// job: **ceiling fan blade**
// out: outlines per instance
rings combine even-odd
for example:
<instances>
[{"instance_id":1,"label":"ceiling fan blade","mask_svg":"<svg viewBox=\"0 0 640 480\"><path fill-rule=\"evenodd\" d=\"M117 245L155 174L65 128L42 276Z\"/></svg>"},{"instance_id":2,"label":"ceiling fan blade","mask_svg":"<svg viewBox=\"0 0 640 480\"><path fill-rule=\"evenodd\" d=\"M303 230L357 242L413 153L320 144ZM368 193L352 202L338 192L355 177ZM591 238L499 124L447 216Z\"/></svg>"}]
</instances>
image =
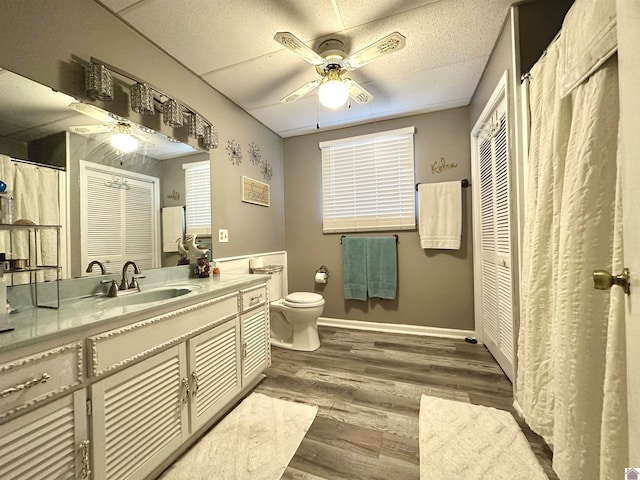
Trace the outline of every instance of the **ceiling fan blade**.
<instances>
[{"instance_id":1,"label":"ceiling fan blade","mask_svg":"<svg viewBox=\"0 0 640 480\"><path fill-rule=\"evenodd\" d=\"M360 85L356 82L350 78L344 78L343 81L347 85L349 89L349 93L350 97L354 99L357 103L364 104L369 103L374 97Z\"/></svg>"},{"instance_id":2,"label":"ceiling fan blade","mask_svg":"<svg viewBox=\"0 0 640 480\"><path fill-rule=\"evenodd\" d=\"M281 103L289 103L293 102L302 97L311 91L315 88L321 83L322 79L316 79L304 85L285 97L281 99Z\"/></svg>"},{"instance_id":3,"label":"ceiling fan blade","mask_svg":"<svg viewBox=\"0 0 640 480\"><path fill-rule=\"evenodd\" d=\"M289 32L277 32L274 36L274 40L281 44L304 59L304 60L313 65L322 65L324 61L322 57L310 48L296 36Z\"/></svg>"},{"instance_id":4,"label":"ceiling fan blade","mask_svg":"<svg viewBox=\"0 0 640 480\"><path fill-rule=\"evenodd\" d=\"M380 57L399 50L405 47L406 43L406 38L398 32L394 32L389 35L376 41L372 44L357 52L345 59L343 63L343 68L350 70L356 69Z\"/></svg>"},{"instance_id":5,"label":"ceiling fan blade","mask_svg":"<svg viewBox=\"0 0 640 480\"><path fill-rule=\"evenodd\" d=\"M74 102L68 105L68 106L73 109L80 113L81 113L101 122L112 123L116 121L111 115L99 108L92 105L80 102Z\"/></svg>"},{"instance_id":6,"label":"ceiling fan blade","mask_svg":"<svg viewBox=\"0 0 640 480\"><path fill-rule=\"evenodd\" d=\"M78 134L82 135L86 135L104 133L108 132L113 131L113 126L109 125L88 125L84 126L72 126L68 127L69 131Z\"/></svg>"}]
</instances>

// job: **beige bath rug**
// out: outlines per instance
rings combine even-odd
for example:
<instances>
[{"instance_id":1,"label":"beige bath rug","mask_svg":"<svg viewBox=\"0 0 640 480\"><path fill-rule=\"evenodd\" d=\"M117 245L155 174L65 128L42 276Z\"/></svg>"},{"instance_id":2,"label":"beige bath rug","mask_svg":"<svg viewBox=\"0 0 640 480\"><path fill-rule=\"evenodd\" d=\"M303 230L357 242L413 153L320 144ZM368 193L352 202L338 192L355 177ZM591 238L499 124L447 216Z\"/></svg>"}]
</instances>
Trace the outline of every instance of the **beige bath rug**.
<instances>
[{"instance_id":1,"label":"beige bath rug","mask_svg":"<svg viewBox=\"0 0 640 480\"><path fill-rule=\"evenodd\" d=\"M182 457L162 476L162 480L273 480L280 479L317 414L317 406L313 406L276 399L254 392L232 411Z\"/></svg>"},{"instance_id":2,"label":"beige bath rug","mask_svg":"<svg viewBox=\"0 0 640 480\"><path fill-rule=\"evenodd\" d=\"M420 480L458 479L525 480L548 479L518 424L509 412L487 407L422 395L420 407L419 422Z\"/></svg>"}]
</instances>

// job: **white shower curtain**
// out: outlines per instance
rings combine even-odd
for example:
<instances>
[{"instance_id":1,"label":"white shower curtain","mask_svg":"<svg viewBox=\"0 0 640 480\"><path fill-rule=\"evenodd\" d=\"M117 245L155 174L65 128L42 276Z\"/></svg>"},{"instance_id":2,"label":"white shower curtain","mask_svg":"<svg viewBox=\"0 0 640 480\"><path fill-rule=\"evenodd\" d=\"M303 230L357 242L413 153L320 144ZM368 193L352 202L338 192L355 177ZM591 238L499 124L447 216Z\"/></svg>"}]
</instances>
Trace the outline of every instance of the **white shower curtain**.
<instances>
[{"instance_id":1,"label":"white shower curtain","mask_svg":"<svg viewBox=\"0 0 640 480\"><path fill-rule=\"evenodd\" d=\"M584 76L572 70L572 84L566 89L566 66L575 63L565 57L581 50L568 42L579 36L566 28L575 28L588 14L588 9L597 10L593 2L578 0L567 17L560 40L550 47L547 55L531 70L531 137L523 251L521 326L519 332L516 401L528 424L554 447L553 467L561 480L622 478L627 459L625 367L624 344L624 311L620 292L609 293L594 290L591 278L594 268L621 269L621 202L616 200L618 100L617 62L610 49L604 48Z\"/></svg>"}]
</instances>

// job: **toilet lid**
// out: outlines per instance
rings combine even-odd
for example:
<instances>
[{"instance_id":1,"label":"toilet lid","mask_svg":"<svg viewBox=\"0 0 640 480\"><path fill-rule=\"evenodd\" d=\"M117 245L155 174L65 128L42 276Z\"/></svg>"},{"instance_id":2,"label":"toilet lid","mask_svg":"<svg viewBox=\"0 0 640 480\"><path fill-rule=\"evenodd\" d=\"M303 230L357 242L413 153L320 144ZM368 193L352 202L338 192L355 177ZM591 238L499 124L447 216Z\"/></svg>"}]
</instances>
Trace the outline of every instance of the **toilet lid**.
<instances>
[{"instance_id":1,"label":"toilet lid","mask_svg":"<svg viewBox=\"0 0 640 480\"><path fill-rule=\"evenodd\" d=\"M286 296L283 304L291 307L298 308L303 308L317 306L324 304L324 300L321 295L309 292L295 292Z\"/></svg>"}]
</instances>

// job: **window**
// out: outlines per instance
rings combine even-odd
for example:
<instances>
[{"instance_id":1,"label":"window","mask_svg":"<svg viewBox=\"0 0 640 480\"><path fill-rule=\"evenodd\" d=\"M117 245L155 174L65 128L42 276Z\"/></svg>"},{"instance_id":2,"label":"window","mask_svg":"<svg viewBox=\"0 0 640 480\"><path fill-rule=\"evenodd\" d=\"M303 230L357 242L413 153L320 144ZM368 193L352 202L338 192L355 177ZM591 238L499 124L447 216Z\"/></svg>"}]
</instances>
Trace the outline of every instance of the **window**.
<instances>
[{"instance_id":1,"label":"window","mask_svg":"<svg viewBox=\"0 0 640 480\"><path fill-rule=\"evenodd\" d=\"M319 143L322 153L323 208L323 232L341 232L415 229L415 223L414 127Z\"/></svg>"},{"instance_id":2,"label":"window","mask_svg":"<svg viewBox=\"0 0 640 480\"><path fill-rule=\"evenodd\" d=\"M182 165L185 171L186 207L186 233L203 235L204 236L211 236L211 200L210 177L210 161L196 162Z\"/></svg>"}]
</instances>

